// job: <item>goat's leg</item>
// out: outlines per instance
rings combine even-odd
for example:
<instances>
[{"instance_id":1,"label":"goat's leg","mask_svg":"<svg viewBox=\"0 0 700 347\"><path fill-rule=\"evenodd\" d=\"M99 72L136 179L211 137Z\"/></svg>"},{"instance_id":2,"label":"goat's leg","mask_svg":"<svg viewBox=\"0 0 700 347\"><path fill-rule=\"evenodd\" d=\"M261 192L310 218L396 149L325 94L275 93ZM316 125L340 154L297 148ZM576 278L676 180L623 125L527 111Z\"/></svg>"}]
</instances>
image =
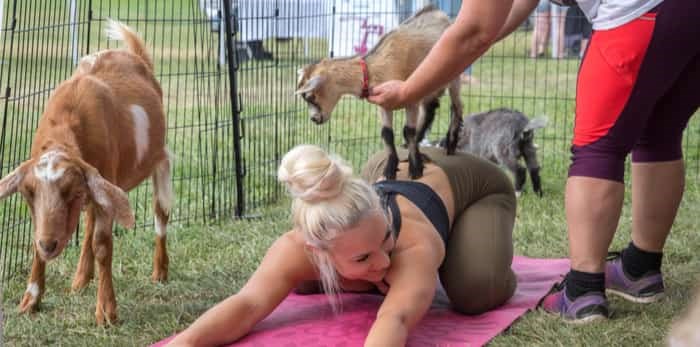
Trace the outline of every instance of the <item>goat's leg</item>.
<instances>
[{"instance_id":1,"label":"goat's leg","mask_svg":"<svg viewBox=\"0 0 700 347\"><path fill-rule=\"evenodd\" d=\"M426 102L421 105L422 112L422 122L420 123L418 128L416 141L419 145L422 142L426 135L428 130L432 127L432 123L434 122L435 115L439 106L439 99L435 98L428 102Z\"/></svg>"},{"instance_id":2,"label":"goat's leg","mask_svg":"<svg viewBox=\"0 0 700 347\"><path fill-rule=\"evenodd\" d=\"M515 171L515 190L516 196L520 196L522 193L524 185L526 181L526 170L523 166L517 165Z\"/></svg>"},{"instance_id":3,"label":"goat's leg","mask_svg":"<svg viewBox=\"0 0 700 347\"><path fill-rule=\"evenodd\" d=\"M526 179L526 169L518 162L518 158L512 154L517 152L510 152L496 153L495 161L503 165L512 173L514 177L514 181L515 191L516 196L520 196L522 192Z\"/></svg>"},{"instance_id":4,"label":"goat's leg","mask_svg":"<svg viewBox=\"0 0 700 347\"><path fill-rule=\"evenodd\" d=\"M81 250L81 254L79 260L77 268L72 284L71 289L74 291L78 291L87 286L94 276L94 256L92 246L92 241L93 239L95 218L94 205L90 204L86 211L86 221L85 234Z\"/></svg>"},{"instance_id":5,"label":"goat's leg","mask_svg":"<svg viewBox=\"0 0 700 347\"><path fill-rule=\"evenodd\" d=\"M97 298L95 316L97 324L101 325L105 323L114 323L117 319L117 309L112 277L112 263L113 247L112 230L113 218L100 211L96 211L95 226L95 230L92 242L93 250L98 269L98 283Z\"/></svg>"},{"instance_id":6,"label":"goat's leg","mask_svg":"<svg viewBox=\"0 0 700 347\"><path fill-rule=\"evenodd\" d=\"M543 190L542 192L540 173L539 175L540 168L539 163L537 157L537 151L536 147L532 141L530 136L530 140L523 144L521 152L525 160L527 168L529 172L531 181L533 187L533 191L541 197L543 196Z\"/></svg>"},{"instance_id":7,"label":"goat's leg","mask_svg":"<svg viewBox=\"0 0 700 347\"><path fill-rule=\"evenodd\" d=\"M454 154L459 140L459 134L463 119L463 104L460 97L461 82L457 79L451 82L448 88L451 102L450 122L446 138L447 140L446 147L446 151L448 155Z\"/></svg>"},{"instance_id":8,"label":"goat's leg","mask_svg":"<svg viewBox=\"0 0 700 347\"><path fill-rule=\"evenodd\" d=\"M31 273L28 281L28 285L19 306L20 313L32 312L36 310L40 302L45 290L45 270L46 262L39 257L36 250L36 246L34 243L33 248L34 254Z\"/></svg>"},{"instance_id":9,"label":"goat's leg","mask_svg":"<svg viewBox=\"0 0 700 347\"><path fill-rule=\"evenodd\" d=\"M384 176L386 179L393 180L396 178L396 174L398 170L398 156L395 145L395 139L393 129L393 116L391 111L380 108L380 113L382 122L381 137L385 145L385 149L387 153L387 163L384 170Z\"/></svg>"},{"instance_id":10,"label":"goat's leg","mask_svg":"<svg viewBox=\"0 0 700 347\"><path fill-rule=\"evenodd\" d=\"M152 282L163 282L167 281L169 260L167 252L167 225L172 204L173 197L171 179L171 164L168 157L158 164L152 177L153 183L153 204L156 236L153 263Z\"/></svg>"},{"instance_id":11,"label":"goat's leg","mask_svg":"<svg viewBox=\"0 0 700 347\"><path fill-rule=\"evenodd\" d=\"M403 134L404 138L408 144L409 154L409 177L412 179L416 179L422 177L424 168L422 155L421 154L418 145L416 133L416 127L418 115L418 108L415 104L410 106L406 107L406 124L403 130Z\"/></svg>"}]
</instances>

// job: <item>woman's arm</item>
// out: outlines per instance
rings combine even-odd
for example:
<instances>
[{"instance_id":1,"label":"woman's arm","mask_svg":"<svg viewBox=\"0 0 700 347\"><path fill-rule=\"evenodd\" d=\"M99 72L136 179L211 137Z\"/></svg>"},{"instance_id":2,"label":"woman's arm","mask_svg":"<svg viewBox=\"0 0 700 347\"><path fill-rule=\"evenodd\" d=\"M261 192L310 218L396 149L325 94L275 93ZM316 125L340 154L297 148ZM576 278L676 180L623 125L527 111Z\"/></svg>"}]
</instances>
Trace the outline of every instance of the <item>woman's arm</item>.
<instances>
[{"instance_id":1,"label":"woman's arm","mask_svg":"<svg viewBox=\"0 0 700 347\"><path fill-rule=\"evenodd\" d=\"M420 245L402 251L392 258L392 272L389 277L390 288L378 312L377 317L365 341L365 346L389 347L394 346L405 346L409 332L422 318L429 308L433 300L436 288L437 269L440 263L440 256L431 245Z\"/></svg>"},{"instance_id":2,"label":"woman's arm","mask_svg":"<svg viewBox=\"0 0 700 347\"><path fill-rule=\"evenodd\" d=\"M305 252L302 244L293 240L291 233L287 233L274 242L267 252L258 268L240 291L221 302L207 311L190 326L169 343L168 346L215 346L235 341L249 332L253 326L275 309L279 304L300 281L309 279L315 275L315 271Z\"/></svg>"},{"instance_id":3,"label":"woman's arm","mask_svg":"<svg viewBox=\"0 0 700 347\"><path fill-rule=\"evenodd\" d=\"M454 23L446 30L425 59L405 82L397 81L390 81L374 87L368 100L388 109L393 109L412 104L449 83L480 56L486 52L494 42L512 32L529 14L536 5L538 0L464 0Z\"/></svg>"}]
</instances>

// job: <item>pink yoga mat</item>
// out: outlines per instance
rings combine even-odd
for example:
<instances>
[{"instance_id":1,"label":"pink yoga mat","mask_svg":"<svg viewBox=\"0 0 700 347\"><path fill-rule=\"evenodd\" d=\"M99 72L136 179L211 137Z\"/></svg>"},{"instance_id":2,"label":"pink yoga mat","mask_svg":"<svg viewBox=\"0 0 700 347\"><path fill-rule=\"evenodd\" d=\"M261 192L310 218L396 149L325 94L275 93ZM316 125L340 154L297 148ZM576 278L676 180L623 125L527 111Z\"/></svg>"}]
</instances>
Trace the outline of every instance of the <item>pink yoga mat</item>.
<instances>
[{"instance_id":1,"label":"pink yoga mat","mask_svg":"<svg viewBox=\"0 0 700 347\"><path fill-rule=\"evenodd\" d=\"M306 347L321 346L347 347L362 346L383 297L369 294L343 294L343 312L337 316L333 315L323 295L309 295L303 296L291 294L271 315L257 325L251 333L231 346L257 347L262 346ZM449 309L448 301L444 293L439 292L430 310L410 335L407 347L436 346L444 347L453 346L480 346L486 343L508 327L518 318L534 307L553 285L568 269L570 262L566 259L537 259L515 256L512 267L518 278L518 287L514 296L504 305L496 309L477 316L469 316L461 315ZM163 346L172 336L151 346L156 347Z\"/></svg>"}]
</instances>

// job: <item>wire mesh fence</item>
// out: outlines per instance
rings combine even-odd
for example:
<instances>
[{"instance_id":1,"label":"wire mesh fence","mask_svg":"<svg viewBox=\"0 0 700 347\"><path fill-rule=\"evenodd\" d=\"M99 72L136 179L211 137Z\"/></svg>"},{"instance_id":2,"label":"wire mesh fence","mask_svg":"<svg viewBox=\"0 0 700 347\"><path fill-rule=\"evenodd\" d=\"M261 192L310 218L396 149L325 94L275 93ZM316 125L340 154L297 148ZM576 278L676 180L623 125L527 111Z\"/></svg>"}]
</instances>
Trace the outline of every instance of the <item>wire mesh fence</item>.
<instances>
[{"instance_id":1,"label":"wire mesh fence","mask_svg":"<svg viewBox=\"0 0 700 347\"><path fill-rule=\"evenodd\" d=\"M28 157L33 131L51 90L71 73L79 56L113 46L102 33L105 18L119 19L139 31L152 52L158 79L162 84L168 124L168 144L175 157L174 184L177 199L171 220L175 224L201 223L263 212L262 208L280 199L284 192L276 180L277 163L288 149L300 143L320 144L348 159L357 170L370 153L382 148L377 107L351 97L342 98L328 123L319 126L310 121L308 107L295 93L298 68L321 59L365 53L386 32L429 2L455 17L460 0L184 0L169 1L123 0L54 0L38 1L6 0L1 3L0 89L3 114L0 135L0 174L5 175ZM574 10L552 6L547 9L538 8L528 21L471 65L461 92L466 114L502 107L514 108L530 116L546 115L550 121L546 128L536 133L543 179L566 176L573 123L575 84L585 32L582 15ZM31 225L27 208L16 195L0 204L0 280L26 266L31 244ZM129 195L141 227L151 226L150 185L147 181ZM697 177L700 127L693 119L683 139L688 171ZM447 129L449 107L443 102L429 137L437 141ZM394 112L395 130L403 127L403 112ZM540 45L543 36L550 38Z\"/></svg>"}]
</instances>

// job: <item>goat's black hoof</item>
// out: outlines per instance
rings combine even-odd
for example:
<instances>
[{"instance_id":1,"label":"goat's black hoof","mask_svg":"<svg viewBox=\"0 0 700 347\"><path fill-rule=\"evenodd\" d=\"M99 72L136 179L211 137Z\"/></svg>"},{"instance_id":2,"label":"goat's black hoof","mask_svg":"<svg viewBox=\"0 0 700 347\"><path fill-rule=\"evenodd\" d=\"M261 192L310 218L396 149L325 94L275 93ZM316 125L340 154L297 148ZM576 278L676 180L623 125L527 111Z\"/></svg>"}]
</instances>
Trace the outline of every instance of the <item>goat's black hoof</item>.
<instances>
[{"instance_id":1,"label":"goat's black hoof","mask_svg":"<svg viewBox=\"0 0 700 347\"><path fill-rule=\"evenodd\" d=\"M544 197L543 196L543 192L540 188L540 190L536 190L535 192L538 196L540 198Z\"/></svg>"},{"instance_id":2,"label":"goat's black hoof","mask_svg":"<svg viewBox=\"0 0 700 347\"><path fill-rule=\"evenodd\" d=\"M448 134L448 137L447 137L443 139L446 150L447 155L453 155L456 151L458 140L455 133L454 135L456 136L452 136L453 134Z\"/></svg>"},{"instance_id":3,"label":"goat's black hoof","mask_svg":"<svg viewBox=\"0 0 700 347\"><path fill-rule=\"evenodd\" d=\"M388 180L395 180L398 169L398 157L394 157L390 155L387 160L387 163L384 169L384 177Z\"/></svg>"},{"instance_id":4,"label":"goat's black hoof","mask_svg":"<svg viewBox=\"0 0 700 347\"><path fill-rule=\"evenodd\" d=\"M423 154L419 153L416 157L412 158L409 162L409 177L414 180L422 177L424 168L423 161Z\"/></svg>"},{"instance_id":5,"label":"goat's black hoof","mask_svg":"<svg viewBox=\"0 0 700 347\"><path fill-rule=\"evenodd\" d=\"M417 168L415 168L409 167L409 175L412 180L415 180L421 178L423 175L423 167Z\"/></svg>"}]
</instances>

